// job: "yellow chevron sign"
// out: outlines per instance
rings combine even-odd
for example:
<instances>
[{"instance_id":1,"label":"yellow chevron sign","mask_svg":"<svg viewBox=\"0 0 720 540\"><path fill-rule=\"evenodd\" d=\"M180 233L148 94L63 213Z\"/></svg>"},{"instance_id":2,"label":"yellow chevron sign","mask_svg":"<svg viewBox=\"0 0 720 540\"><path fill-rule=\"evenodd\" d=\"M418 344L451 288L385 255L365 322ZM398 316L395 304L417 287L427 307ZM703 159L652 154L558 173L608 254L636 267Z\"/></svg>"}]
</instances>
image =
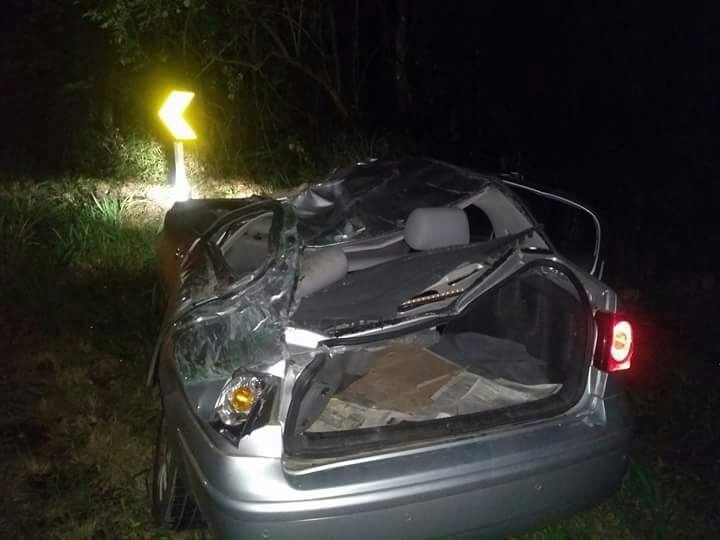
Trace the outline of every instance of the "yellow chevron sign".
<instances>
[{"instance_id":1,"label":"yellow chevron sign","mask_svg":"<svg viewBox=\"0 0 720 540\"><path fill-rule=\"evenodd\" d=\"M193 140L197 139L197 135L192 128L183 117L184 112L194 97L194 93L186 91L172 91L168 96L158 113L163 122L176 140Z\"/></svg>"}]
</instances>

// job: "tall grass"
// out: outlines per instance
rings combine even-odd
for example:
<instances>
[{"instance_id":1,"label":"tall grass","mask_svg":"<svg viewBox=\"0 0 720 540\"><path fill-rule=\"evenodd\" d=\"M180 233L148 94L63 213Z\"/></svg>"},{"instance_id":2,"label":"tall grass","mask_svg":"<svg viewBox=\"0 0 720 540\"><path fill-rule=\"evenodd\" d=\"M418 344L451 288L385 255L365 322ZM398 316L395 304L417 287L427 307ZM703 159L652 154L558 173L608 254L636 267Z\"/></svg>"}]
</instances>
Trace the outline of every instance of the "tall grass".
<instances>
[{"instance_id":1,"label":"tall grass","mask_svg":"<svg viewBox=\"0 0 720 540\"><path fill-rule=\"evenodd\" d=\"M132 217L134 207L144 204L114 195L101 196L84 190L70 182L40 184L25 188L15 185L0 194L0 274L7 279L26 278L27 268L48 267L65 270L71 267L77 270L101 269L136 270L146 268L153 262L154 240L157 227L146 223L137 224Z\"/></svg>"},{"instance_id":2,"label":"tall grass","mask_svg":"<svg viewBox=\"0 0 720 540\"><path fill-rule=\"evenodd\" d=\"M0 195L0 355L5 359L0 384L4 413L0 422L0 469L7 494L0 517L0 538L165 538L167 534L152 527L147 505L146 480L151 460L157 404L141 383L157 326L151 300L154 281L153 259L158 220L136 219L140 204L118 195L94 193L76 182L9 185Z\"/></svg>"}]
</instances>

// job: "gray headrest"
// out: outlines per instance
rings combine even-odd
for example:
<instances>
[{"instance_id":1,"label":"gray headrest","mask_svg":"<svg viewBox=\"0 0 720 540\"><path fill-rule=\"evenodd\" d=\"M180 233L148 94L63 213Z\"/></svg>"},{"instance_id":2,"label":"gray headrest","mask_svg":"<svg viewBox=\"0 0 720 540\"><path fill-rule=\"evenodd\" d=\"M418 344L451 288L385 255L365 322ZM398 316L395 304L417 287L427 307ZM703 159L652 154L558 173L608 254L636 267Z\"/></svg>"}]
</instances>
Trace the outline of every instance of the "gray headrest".
<instances>
[{"instance_id":1,"label":"gray headrest","mask_svg":"<svg viewBox=\"0 0 720 540\"><path fill-rule=\"evenodd\" d=\"M300 273L295 294L296 298L301 298L319 291L325 288L346 276L348 269L348 260L342 249L336 246L312 250L304 250Z\"/></svg>"},{"instance_id":2,"label":"gray headrest","mask_svg":"<svg viewBox=\"0 0 720 540\"><path fill-rule=\"evenodd\" d=\"M418 208L412 211L406 222L404 234L406 243L414 250L427 250L469 243L469 225L467 215L461 208L442 208Z\"/></svg>"}]
</instances>

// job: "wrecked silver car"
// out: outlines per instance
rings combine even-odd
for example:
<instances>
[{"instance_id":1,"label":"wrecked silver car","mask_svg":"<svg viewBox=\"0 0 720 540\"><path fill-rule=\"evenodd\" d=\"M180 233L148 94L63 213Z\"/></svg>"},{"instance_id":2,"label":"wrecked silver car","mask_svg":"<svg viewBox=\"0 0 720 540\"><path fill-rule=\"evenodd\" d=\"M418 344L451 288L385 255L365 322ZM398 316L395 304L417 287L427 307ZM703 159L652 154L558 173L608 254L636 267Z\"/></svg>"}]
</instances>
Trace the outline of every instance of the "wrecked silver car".
<instances>
[{"instance_id":1,"label":"wrecked silver car","mask_svg":"<svg viewBox=\"0 0 720 540\"><path fill-rule=\"evenodd\" d=\"M632 325L618 313L617 295L600 280L602 271L600 225L592 211L566 198L523 185L510 178L481 174L426 158L360 163L281 199L255 197L239 200L194 200L177 204L167 213L160 249L162 281L169 303L148 382L158 381L163 407L154 471L153 506L160 525L176 529L206 524L216 538L426 538L472 531L490 536L524 531L548 519L592 505L615 490L625 471L632 424L617 372L629 368L633 351ZM591 236L586 259L571 259L558 248L524 203L534 196L579 213L588 220Z\"/></svg>"}]
</instances>

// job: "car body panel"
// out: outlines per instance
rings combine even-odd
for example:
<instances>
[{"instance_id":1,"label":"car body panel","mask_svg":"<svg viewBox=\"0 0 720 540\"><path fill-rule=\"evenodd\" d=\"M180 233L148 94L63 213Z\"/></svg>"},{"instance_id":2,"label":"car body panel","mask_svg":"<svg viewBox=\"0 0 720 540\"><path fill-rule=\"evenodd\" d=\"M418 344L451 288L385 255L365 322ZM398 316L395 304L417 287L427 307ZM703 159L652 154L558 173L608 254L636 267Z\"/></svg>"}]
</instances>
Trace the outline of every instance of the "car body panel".
<instances>
[{"instance_id":1,"label":"car body panel","mask_svg":"<svg viewBox=\"0 0 720 540\"><path fill-rule=\"evenodd\" d=\"M170 212L160 251L163 280L169 305L148 380L158 379L170 444L181 459L181 473L216 538L423 538L462 533L497 535L523 531L545 520L595 504L617 487L625 471L633 421L618 379L590 366L580 401L559 415L451 437L411 441L386 448L321 459L289 454L283 446L283 432L295 378L305 365L288 366L295 347L285 336L289 328L298 334L310 330L335 338L366 338L438 315L411 311L407 317L369 328L321 329L292 328L293 295L302 245L341 245L349 252L393 244L402 239L401 223L408 211L398 196L381 209L395 220L375 220L365 202L379 198L390 183L373 192L366 176L351 170L335 174L328 183L311 186L293 198L279 201L262 198L234 201L193 202L177 208L193 217L186 222ZM455 304L447 303L447 309L461 311L483 293L523 268L546 259L569 268L593 310L616 311L618 298L607 285L553 251L552 244L500 179L428 160L408 164L413 171L445 170L451 180L429 200L461 208L473 204L486 211L502 235L522 234L527 249L516 248ZM239 366L271 372L282 380L269 422L233 444L206 420L222 384ZM219 251L207 243L220 243L233 231L222 227L270 209L282 223L273 223L268 257L256 272L237 278L228 268L226 282L210 272ZM371 164L370 170L388 171L385 180L398 178L393 164ZM242 345L234 350L227 347L226 330L239 335ZM255 347L254 332L267 342ZM330 215L327 228L322 226L322 215ZM465 175L468 183L451 184ZM218 326L195 326L219 320Z\"/></svg>"},{"instance_id":2,"label":"car body panel","mask_svg":"<svg viewBox=\"0 0 720 540\"><path fill-rule=\"evenodd\" d=\"M321 466L298 473L286 470L282 459L228 455L210 441L191 413L174 420L182 451L185 477L198 497L199 506L220 539L268 534L268 538L313 537L425 538L477 529L483 523L482 533L504 533L523 529L555 515L579 510L599 501L615 489L627 466L627 446L632 433L632 420L622 392L595 402L589 413L572 418L554 419L531 426L403 451L337 463L330 469Z\"/></svg>"}]
</instances>

